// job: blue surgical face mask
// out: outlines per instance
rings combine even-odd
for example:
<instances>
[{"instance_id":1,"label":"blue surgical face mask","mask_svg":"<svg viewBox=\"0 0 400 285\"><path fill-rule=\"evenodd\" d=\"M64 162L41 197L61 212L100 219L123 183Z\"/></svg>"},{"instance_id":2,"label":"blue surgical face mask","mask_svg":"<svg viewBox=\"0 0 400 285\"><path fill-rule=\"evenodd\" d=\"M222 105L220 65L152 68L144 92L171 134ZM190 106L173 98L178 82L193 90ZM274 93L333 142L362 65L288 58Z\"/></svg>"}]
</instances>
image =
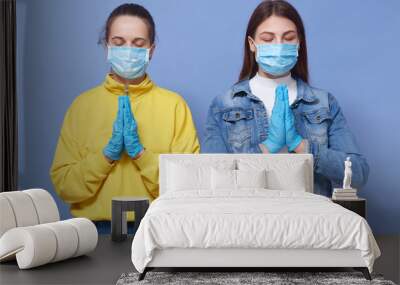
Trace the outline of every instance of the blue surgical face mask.
<instances>
[{"instance_id":1,"label":"blue surgical face mask","mask_svg":"<svg viewBox=\"0 0 400 285\"><path fill-rule=\"evenodd\" d=\"M111 65L113 71L118 75L126 79L133 79L138 78L144 75L149 62L149 49L145 48L132 47L108 46L108 56L107 60Z\"/></svg>"},{"instance_id":2,"label":"blue surgical face mask","mask_svg":"<svg viewBox=\"0 0 400 285\"><path fill-rule=\"evenodd\" d=\"M278 76L283 75L287 73L296 65L298 54L299 44L259 44L255 46L257 49L256 56L256 60L259 66L265 72L274 76Z\"/></svg>"}]
</instances>

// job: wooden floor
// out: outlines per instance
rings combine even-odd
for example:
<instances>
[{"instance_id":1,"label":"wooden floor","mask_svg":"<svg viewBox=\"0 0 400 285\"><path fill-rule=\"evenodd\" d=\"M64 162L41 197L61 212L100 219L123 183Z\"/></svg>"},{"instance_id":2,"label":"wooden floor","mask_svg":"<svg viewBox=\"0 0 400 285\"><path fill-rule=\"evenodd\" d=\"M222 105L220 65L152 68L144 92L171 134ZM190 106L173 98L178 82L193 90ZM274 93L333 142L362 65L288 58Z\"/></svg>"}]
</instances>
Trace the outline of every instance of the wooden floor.
<instances>
[{"instance_id":1,"label":"wooden floor","mask_svg":"<svg viewBox=\"0 0 400 285\"><path fill-rule=\"evenodd\" d=\"M386 279L391 280L397 284L400 284L400 235L385 235L383 236L376 236L377 242L381 251L381 257L376 260L374 267L374 271L375 271L384 275Z\"/></svg>"},{"instance_id":2,"label":"wooden floor","mask_svg":"<svg viewBox=\"0 0 400 285\"><path fill-rule=\"evenodd\" d=\"M19 270L15 262L11 262L0 264L0 285L13 284L115 284L121 274L125 272L133 272L134 268L131 262L130 253L132 238L120 243L115 243L110 240L110 236L102 234L99 238L99 243L95 251L88 255L28 270ZM382 256L375 262L374 272L380 273L384 274L385 278L393 281L398 284L400 280L400 236L376 236L377 241L382 252Z\"/></svg>"}]
</instances>

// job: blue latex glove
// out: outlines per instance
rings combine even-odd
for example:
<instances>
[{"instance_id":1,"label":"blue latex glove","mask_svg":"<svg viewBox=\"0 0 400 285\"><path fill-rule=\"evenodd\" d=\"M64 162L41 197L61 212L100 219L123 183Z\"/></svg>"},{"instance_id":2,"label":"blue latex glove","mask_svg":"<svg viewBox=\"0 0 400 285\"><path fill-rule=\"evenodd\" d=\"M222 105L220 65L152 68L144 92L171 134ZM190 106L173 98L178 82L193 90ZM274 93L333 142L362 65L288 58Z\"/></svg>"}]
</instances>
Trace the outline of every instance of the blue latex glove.
<instances>
[{"instance_id":1,"label":"blue latex glove","mask_svg":"<svg viewBox=\"0 0 400 285\"><path fill-rule=\"evenodd\" d=\"M125 148L129 156L132 158L136 157L144 148L140 142L139 137L137 131L137 124L133 116L131 109L130 100L128 96L124 96L124 129L123 133L124 141Z\"/></svg>"},{"instance_id":2,"label":"blue latex glove","mask_svg":"<svg viewBox=\"0 0 400 285\"><path fill-rule=\"evenodd\" d=\"M284 87L283 85L279 85L275 91L275 98L274 105L271 116L268 131L268 137L263 143L267 148L270 153L275 153L279 151L285 145L286 141L285 122L285 107L283 99Z\"/></svg>"},{"instance_id":3,"label":"blue latex glove","mask_svg":"<svg viewBox=\"0 0 400 285\"><path fill-rule=\"evenodd\" d=\"M297 148L297 147L301 142L303 138L299 135L296 129L295 124L295 120L294 115L291 108L290 108L288 96L288 90L286 85L285 84L283 91L283 96L285 108L285 118L286 140L286 144L288 148L289 153L290 152Z\"/></svg>"},{"instance_id":4,"label":"blue latex glove","mask_svg":"<svg viewBox=\"0 0 400 285\"><path fill-rule=\"evenodd\" d=\"M118 108L117 117L115 121L114 120L112 136L109 142L105 148L103 150L103 154L107 157L112 160L118 160L122 157L121 156L124 146L123 132L124 126L123 112L124 108L124 99L120 97L118 99Z\"/></svg>"}]
</instances>

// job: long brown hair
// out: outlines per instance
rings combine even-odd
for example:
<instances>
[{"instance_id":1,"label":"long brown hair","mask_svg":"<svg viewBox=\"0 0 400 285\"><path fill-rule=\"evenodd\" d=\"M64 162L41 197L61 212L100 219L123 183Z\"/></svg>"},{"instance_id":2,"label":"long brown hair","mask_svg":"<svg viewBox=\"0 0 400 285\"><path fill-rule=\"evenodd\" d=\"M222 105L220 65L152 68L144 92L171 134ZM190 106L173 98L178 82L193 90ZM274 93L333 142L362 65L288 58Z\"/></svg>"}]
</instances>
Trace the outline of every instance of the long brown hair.
<instances>
[{"instance_id":1,"label":"long brown hair","mask_svg":"<svg viewBox=\"0 0 400 285\"><path fill-rule=\"evenodd\" d=\"M254 38L257 27L265 20L271 16L274 15L286 18L292 21L296 26L300 44L298 60L291 72L293 77L302 79L304 82L308 82L309 77L308 73L307 52L305 30L301 17L295 8L289 3L283 0L265 0L258 5L251 16L247 27L244 46L244 56L243 63L239 78L239 81L253 77L257 73L258 67L254 54L250 49L248 37Z\"/></svg>"},{"instance_id":2,"label":"long brown hair","mask_svg":"<svg viewBox=\"0 0 400 285\"><path fill-rule=\"evenodd\" d=\"M106 45L109 39L109 34L113 21L118 17L124 15L134 16L139 18L143 20L147 26L151 45L155 42L156 34L156 29L154 21L151 15L147 9L140 5L132 3L126 3L121 5L116 8L111 12L101 33L98 42L100 44Z\"/></svg>"}]
</instances>

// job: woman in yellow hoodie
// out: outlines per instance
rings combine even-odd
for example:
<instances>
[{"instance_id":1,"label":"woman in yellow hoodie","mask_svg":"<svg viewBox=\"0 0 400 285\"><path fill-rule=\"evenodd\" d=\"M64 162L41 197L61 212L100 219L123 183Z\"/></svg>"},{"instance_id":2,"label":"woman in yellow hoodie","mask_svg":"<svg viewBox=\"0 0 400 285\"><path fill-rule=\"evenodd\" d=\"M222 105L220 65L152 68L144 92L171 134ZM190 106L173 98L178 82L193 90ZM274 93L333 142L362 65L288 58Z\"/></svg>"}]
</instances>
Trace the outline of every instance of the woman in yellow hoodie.
<instances>
[{"instance_id":1,"label":"woman in yellow hoodie","mask_svg":"<svg viewBox=\"0 0 400 285\"><path fill-rule=\"evenodd\" d=\"M86 217L95 221L109 221L111 217L111 199L115 196L145 196L152 200L158 196L158 154L163 153L199 153L199 144L190 110L183 98L177 94L157 86L149 77L145 71L155 49L155 25L151 15L144 7L134 4L123 4L115 9L110 15L106 23L102 41L107 48L107 57L112 69L102 84L82 94L76 98L66 113L50 173L56 192L65 202L71 205L70 209L73 216Z\"/></svg>"}]
</instances>

